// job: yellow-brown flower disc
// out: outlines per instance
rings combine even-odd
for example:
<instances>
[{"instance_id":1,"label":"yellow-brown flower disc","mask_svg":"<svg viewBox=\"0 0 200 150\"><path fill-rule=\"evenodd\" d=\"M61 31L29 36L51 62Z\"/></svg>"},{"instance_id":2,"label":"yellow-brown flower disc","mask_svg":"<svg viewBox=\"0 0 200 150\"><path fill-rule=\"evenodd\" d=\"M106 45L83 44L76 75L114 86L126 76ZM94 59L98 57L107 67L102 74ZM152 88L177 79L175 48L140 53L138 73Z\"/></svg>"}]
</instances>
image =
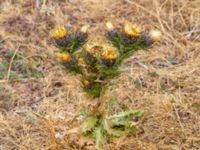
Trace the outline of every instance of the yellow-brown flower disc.
<instances>
[{"instance_id":1,"label":"yellow-brown flower disc","mask_svg":"<svg viewBox=\"0 0 200 150\"><path fill-rule=\"evenodd\" d=\"M56 27L52 30L51 35L54 39L61 39L65 37L68 33L67 29L63 26L61 25L56 25L58 26L54 26Z\"/></svg>"},{"instance_id":2,"label":"yellow-brown flower disc","mask_svg":"<svg viewBox=\"0 0 200 150\"><path fill-rule=\"evenodd\" d=\"M135 37L136 37L140 36L141 32L141 27L135 24L131 24L130 22L126 22L124 25L124 33L126 36Z\"/></svg>"},{"instance_id":3,"label":"yellow-brown flower disc","mask_svg":"<svg viewBox=\"0 0 200 150\"><path fill-rule=\"evenodd\" d=\"M83 82L84 87L85 86L89 86L90 84L90 82L88 80L84 79Z\"/></svg>"},{"instance_id":4,"label":"yellow-brown flower disc","mask_svg":"<svg viewBox=\"0 0 200 150\"><path fill-rule=\"evenodd\" d=\"M101 51L102 50L102 46L97 45L99 44L94 43L92 44L87 44L86 49L85 49L88 54L94 57L96 57Z\"/></svg>"},{"instance_id":5,"label":"yellow-brown flower disc","mask_svg":"<svg viewBox=\"0 0 200 150\"><path fill-rule=\"evenodd\" d=\"M116 50L112 49L105 49L102 53L102 57L105 59L109 60L116 59L119 55L119 54Z\"/></svg>"},{"instance_id":6,"label":"yellow-brown flower disc","mask_svg":"<svg viewBox=\"0 0 200 150\"><path fill-rule=\"evenodd\" d=\"M135 32L136 33L139 35L141 34L142 30L140 26L136 24L134 24L133 23L132 28Z\"/></svg>"},{"instance_id":7,"label":"yellow-brown flower disc","mask_svg":"<svg viewBox=\"0 0 200 150\"><path fill-rule=\"evenodd\" d=\"M61 53L60 55L60 59L63 63L67 63L71 61L72 59L72 58L69 53Z\"/></svg>"},{"instance_id":8,"label":"yellow-brown flower disc","mask_svg":"<svg viewBox=\"0 0 200 150\"><path fill-rule=\"evenodd\" d=\"M119 55L119 53L114 47L107 45L105 45L104 48L101 53L101 59L103 64L109 67L112 67L115 63Z\"/></svg>"},{"instance_id":9,"label":"yellow-brown flower disc","mask_svg":"<svg viewBox=\"0 0 200 150\"><path fill-rule=\"evenodd\" d=\"M93 85L93 83L92 82L87 80L88 79L84 79L83 78L82 83L85 89L91 89Z\"/></svg>"}]
</instances>

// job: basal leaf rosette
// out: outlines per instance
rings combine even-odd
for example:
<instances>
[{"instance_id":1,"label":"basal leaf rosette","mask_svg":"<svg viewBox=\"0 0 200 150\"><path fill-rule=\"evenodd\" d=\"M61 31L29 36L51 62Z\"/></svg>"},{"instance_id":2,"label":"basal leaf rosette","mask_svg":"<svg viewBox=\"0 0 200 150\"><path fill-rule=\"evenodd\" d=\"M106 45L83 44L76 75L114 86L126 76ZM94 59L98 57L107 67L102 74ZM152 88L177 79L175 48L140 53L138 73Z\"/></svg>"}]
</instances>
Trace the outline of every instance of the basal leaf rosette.
<instances>
[{"instance_id":1,"label":"basal leaf rosette","mask_svg":"<svg viewBox=\"0 0 200 150\"><path fill-rule=\"evenodd\" d=\"M133 123L133 119L141 117L144 113L142 111L136 110L129 110L121 112L111 115L111 111L113 107L113 105L117 102L116 98L111 98L105 105L103 111L99 112L98 110L91 112L86 112L84 116L84 120L80 128L84 136L95 139L97 147L99 147L102 145L103 139L110 139L128 135L129 134L137 130L137 126L136 128L134 121Z\"/></svg>"}]
</instances>

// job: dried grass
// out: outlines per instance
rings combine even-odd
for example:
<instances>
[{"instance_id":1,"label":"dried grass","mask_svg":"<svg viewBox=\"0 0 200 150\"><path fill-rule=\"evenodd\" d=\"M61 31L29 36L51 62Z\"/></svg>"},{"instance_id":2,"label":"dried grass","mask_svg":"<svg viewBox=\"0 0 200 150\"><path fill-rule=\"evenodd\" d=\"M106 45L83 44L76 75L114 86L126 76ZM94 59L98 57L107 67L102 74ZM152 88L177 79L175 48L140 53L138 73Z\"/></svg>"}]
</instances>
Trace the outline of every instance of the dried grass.
<instances>
[{"instance_id":1,"label":"dried grass","mask_svg":"<svg viewBox=\"0 0 200 150\"><path fill-rule=\"evenodd\" d=\"M196 150L200 149L200 52L200 4L199 0L156 0L152 1L146 0L138 0L134 1L130 0L58 0L39 0L40 4L36 6L34 0L27 1L19 0L13 1L7 0L0 2L0 61L5 60L12 63L12 58L7 58L7 51L10 50L14 52L18 47L20 49L15 53L22 52L26 54L24 60L28 60L32 59L41 63L37 66L43 71L43 77L9 80L9 78L0 80L0 86L4 88L0 92L0 149L5 150L37 150L42 149L46 150L75 149L95 149L94 141L84 139L79 135L72 133L77 133L77 128L82 118L77 117L80 111L83 107L91 109L95 104L81 89L80 77L66 73L56 60L55 55L56 48L50 43L49 32L53 25L63 23L69 26L78 27L83 24L88 23L91 27L90 34L90 38L98 38L102 39L105 32L105 22L111 20L117 27L126 20L136 22L142 25L147 29L156 28L160 29L163 33L163 39L149 51L143 51L139 52L126 62L123 66L129 69L117 79L113 81L114 85L105 95L118 97L120 106L126 106L145 111L145 116L140 120L135 120L139 127L139 131L135 134L128 137L123 137L110 142L104 142L103 149L150 150L170 150L174 149L192 150Z\"/></svg>"}]
</instances>

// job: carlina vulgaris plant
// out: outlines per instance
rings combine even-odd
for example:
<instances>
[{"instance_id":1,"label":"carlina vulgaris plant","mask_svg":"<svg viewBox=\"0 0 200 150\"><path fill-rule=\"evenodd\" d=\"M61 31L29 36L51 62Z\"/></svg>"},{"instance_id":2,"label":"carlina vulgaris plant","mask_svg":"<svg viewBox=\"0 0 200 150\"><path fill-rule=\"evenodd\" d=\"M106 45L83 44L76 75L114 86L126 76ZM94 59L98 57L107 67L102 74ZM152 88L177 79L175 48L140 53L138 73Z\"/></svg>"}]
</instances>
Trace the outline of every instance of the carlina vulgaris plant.
<instances>
[{"instance_id":1,"label":"carlina vulgaris plant","mask_svg":"<svg viewBox=\"0 0 200 150\"><path fill-rule=\"evenodd\" d=\"M110 116L110 111L112 106L117 100L113 97L109 99L105 99L103 96L107 87L109 86L109 81L116 77L122 72L120 67L124 60L130 57L137 51L142 49L146 49L152 46L154 42L158 41L161 36L161 32L157 30L153 30L149 32L142 31L142 29L139 25L130 23L131 22L125 22L123 28L119 29L114 26L111 22L107 22L106 26L107 30L106 36L108 40L102 42L91 40L93 41L88 41L88 26L86 25L82 27L78 30L74 32L68 30L63 26L56 26L52 33L52 36L54 40L56 45L60 50L60 58L63 64L67 70L80 74L82 77L82 82L84 91L90 96L94 98L99 100L98 106L91 112L84 112L84 121L80 128L83 135L91 137L96 139L96 145L99 146L101 145L104 138L109 139L113 137L117 137L128 134L137 128L131 123L133 118L142 116L143 112L135 110L130 110L116 114Z\"/></svg>"},{"instance_id":2,"label":"carlina vulgaris plant","mask_svg":"<svg viewBox=\"0 0 200 150\"><path fill-rule=\"evenodd\" d=\"M89 87L89 91L95 91L95 96L99 97L102 95L96 93L101 93L109 84L109 80L110 80L119 75L121 71L120 67L124 60L133 55L137 51L142 49L146 49L152 46L153 43L159 40L161 36L161 32L157 30L153 30L148 33L144 31L143 32L141 27L135 24L128 22L125 23L123 28L119 29L115 28L111 22L106 23L107 29L107 37L111 42L114 45L112 46L106 42L100 46L100 50L96 56L95 62L94 60L92 66L94 68L96 75L91 85L89 80L86 80L85 85ZM126 111L113 115L109 116L109 112L116 99L112 98L105 103L105 99L101 101L100 109L95 110L91 113L86 114L86 118L84 122L81 127L82 131L86 136L90 136L96 139L97 146L101 145L103 138L109 139L113 137L118 137L129 134L131 132L136 130L136 127L131 123L133 118L143 116L143 111L131 110ZM95 83L95 79L99 79L103 84L100 84L98 88L96 88ZM96 48L99 46L95 46L91 48ZM97 90L102 90L101 92L97 92ZM90 52L92 50L86 50Z\"/></svg>"}]
</instances>

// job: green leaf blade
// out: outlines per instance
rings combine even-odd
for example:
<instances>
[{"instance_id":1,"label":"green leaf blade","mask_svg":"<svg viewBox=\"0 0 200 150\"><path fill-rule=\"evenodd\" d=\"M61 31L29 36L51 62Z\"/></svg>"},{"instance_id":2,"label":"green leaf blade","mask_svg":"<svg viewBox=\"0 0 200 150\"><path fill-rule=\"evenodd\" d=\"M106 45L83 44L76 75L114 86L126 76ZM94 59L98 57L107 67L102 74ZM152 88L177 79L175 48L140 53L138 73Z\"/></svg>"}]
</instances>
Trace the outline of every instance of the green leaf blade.
<instances>
[{"instance_id":1,"label":"green leaf blade","mask_svg":"<svg viewBox=\"0 0 200 150\"><path fill-rule=\"evenodd\" d=\"M96 116L90 116L86 118L86 119L81 126L81 132L85 134L87 134L87 132L91 131L95 128L95 124L96 125L98 120Z\"/></svg>"}]
</instances>

